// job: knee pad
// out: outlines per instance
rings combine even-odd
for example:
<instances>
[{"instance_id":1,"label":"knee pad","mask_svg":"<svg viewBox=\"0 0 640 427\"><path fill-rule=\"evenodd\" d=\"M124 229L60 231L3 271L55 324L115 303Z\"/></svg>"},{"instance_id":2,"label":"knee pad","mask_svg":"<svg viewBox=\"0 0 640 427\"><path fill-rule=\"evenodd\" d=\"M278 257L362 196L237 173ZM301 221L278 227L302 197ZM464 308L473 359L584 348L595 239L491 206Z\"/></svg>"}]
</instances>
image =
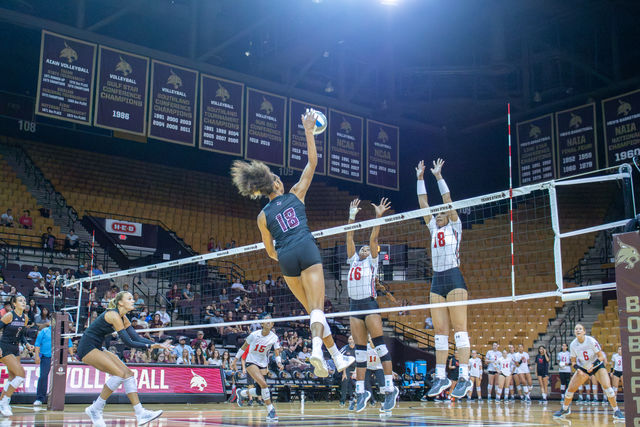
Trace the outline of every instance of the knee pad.
<instances>
[{"instance_id":1,"label":"knee pad","mask_svg":"<svg viewBox=\"0 0 640 427\"><path fill-rule=\"evenodd\" d=\"M13 380L11 380L10 384L14 389L18 389L23 383L24 382L24 378L19 376L15 376Z\"/></svg>"},{"instance_id":2,"label":"knee pad","mask_svg":"<svg viewBox=\"0 0 640 427\"><path fill-rule=\"evenodd\" d=\"M381 362L390 361L391 357L388 351L386 344L385 344L383 336L372 338L373 343L377 354L381 361Z\"/></svg>"},{"instance_id":3,"label":"knee pad","mask_svg":"<svg viewBox=\"0 0 640 427\"><path fill-rule=\"evenodd\" d=\"M607 397L611 398L615 396L615 392L611 386L604 391Z\"/></svg>"},{"instance_id":4,"label":"knee pad","mask_svg":"<svg viewBox=\"0 0 640 427\"><path fill-rule=\"evenodd\" d=\"M124 390L127 395L128 394L133 393L137 393L137 384L136 380L134 376L132 376L127 378L123 380Z\"/></svg>"},{"instance_id":5,"label":"knee pad","mask_svg":"<svg viewBox=\"0 0 640 427\"><path fill-rule=\"evenodd\" d=\"M470 343L469 339L468 334L465 330L460 332L456 332L454 336L455 340L456 348L470 348Z\"/></svg>"},{"instance_id":6,"label":"knee pad","mask_svg":"<svg viewBox=\"0 0 640 427\"><path fill-rule=\"evenodd\" d=\"M435 347L436 351L448 351L448 336L446 335L435 335Z\"/></svg>"},{"instance_id":7,"label":"knee pad","mask_svg":"<svg viewBox=\"0 0 640 427\"><path fill-rule=\"evenodd\" d=\"M105 384L109 389L115 392L120 386L123 382L125 380L121 377L115 376L111 376L106 380Z\"/></svg>"},{"instance_id":8,"label":"knee pad","mask_svg":"<svg viewBox=\"0 0 640 427\"><path fill-rule=\"evenodd\" d=\"M311 311L310 316L310 325L312 325L315 323L320 323L325 324L326 320L325 316L322 310L316 309Z\"/></svg>"},{"instance_id":9,"label":"knee pad","mask_svg":"<svg viewBox=\"0 0 640 427\"><path fill-rule=\"evenodd\" d=\"M270 400L271 396L270 395L270 390L267 388L265 388L261 390L261 394L263 401Z\"/></svg>"},{"instance_id":10,"label":"knee pad","mask_svg":"<svg viewBox=\"0 0 640 427\"><path fill-rule=\"evenodd\" d=\"M574 393L569 391L566 391L564 395L565 399L572 399L574 395Z\"/></svg>"},{"instance_id":11,"label":"knee pad","mask_svg":"<svg viewBox=\"0 0 640 427\"><path fill-rule=\"evenodd\" d=\"M356 361L356 367L361 368L366 368L367 360L367 350L365 345L356 345L355 355Z\"/></svg>"}]
</instances>

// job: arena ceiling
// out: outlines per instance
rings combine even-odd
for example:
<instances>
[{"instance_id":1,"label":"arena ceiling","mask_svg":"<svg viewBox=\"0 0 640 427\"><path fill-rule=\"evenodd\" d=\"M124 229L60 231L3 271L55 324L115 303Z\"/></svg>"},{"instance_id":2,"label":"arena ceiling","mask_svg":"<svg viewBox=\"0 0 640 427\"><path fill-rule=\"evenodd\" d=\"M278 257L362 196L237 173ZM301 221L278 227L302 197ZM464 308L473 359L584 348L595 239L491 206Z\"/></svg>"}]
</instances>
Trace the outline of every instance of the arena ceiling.
<instances>
[{"instance_id":1,"label":"arena ceiling","mask_svg":"<svg viewBox=\"0 0 640 427\"><path fill-rule=\"evenodd\" d=\"M276 82L287 87L307 90L370 109L375 115L406 120L435 129L453 129L464 132L489 124L504 121L505 105L509 100L517 113L538 108L549 110L555 102L584 102L596 91L637 79L640 62L640 2L633 0L455 0L398 0L396 6L385 6L378 0L109 0L5 0L1 6L6 11L66 25Z\"/></svg>"}]
</instances>

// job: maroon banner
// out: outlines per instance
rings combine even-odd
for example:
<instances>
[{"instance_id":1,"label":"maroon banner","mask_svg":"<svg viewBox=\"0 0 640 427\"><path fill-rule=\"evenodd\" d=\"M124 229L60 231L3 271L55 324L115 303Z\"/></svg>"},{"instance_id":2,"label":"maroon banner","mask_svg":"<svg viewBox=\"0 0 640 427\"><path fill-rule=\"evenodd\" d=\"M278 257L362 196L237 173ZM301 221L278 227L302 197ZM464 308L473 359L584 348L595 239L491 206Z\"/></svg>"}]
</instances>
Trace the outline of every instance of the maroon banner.
<instances>
[{"instance_id":1,"label":"maroon banner","mask_svg":"<svg viewBox=\"0 0 640 427\"><path fill-rule=\"evenodd\" d=\"M520 185L532 184L539 182L555 179L554 153L553 115L550 114L527 121L517 123L517 132L518 166Z\"/></svg>"},{"instance_id":2,"label":"maroon banner","mask_svg":"<svg viewBox=\"0 0 640 427\"><path fill-rule=\"evenodd\" d=\"M363 118L339 111L330 109L329 113L328 122L329 141L328 146L328 157L329 161L328 170L328 175L333 177L363 183L363 177L362 165L363 161L363 133L364 127Z\"/></svg>"},{"instance_id":3,"label":"maroon banner","mask_svg":"<svg viewBox=\"0 0 640 427\"><path fill-rule=\"evenodd\" d=\"M182 365L170 366L142 366L128 365L134 373L138 387L138 393L145 394L168 394L181 393L208 394L225 393L220 368L195 367ZM90 366L82 364L69 364L67 368L66 394L87 394L100 393L108 375ZM26 363L22 365L25 371L25 381L17 392L36 393L37 383L39 376L39 365ZM8 378L8 372L6 366L0 365L0 384L4 385ZM124 393L122 386L115 393Z\"/></svg>"},{"instance_id":4,"label":"maroon banner","mask_svg":"<svg viewBox=\"0 0 640 427\"><path fill-rule=\"evenodd\" d=\"M200 119L200 128L199 149L241 156L243 155L242 135L244 91L244 84L223 79L209 75L201 74Z\"/></svg>"},{"instance_id":5,"label":"maroon banner","mask_svg":"<svg viewBox=\"0 0 640 427\"><path fill-rule=\"evenodd\" d=\"M247 88L246 122L245 127L246 135L245 140L246 144L245 159L258 160L268 164L284 167L285 159L286 98L281 96L251 88Z\"/></svg>"},{"instance_id":6,"label":"maroon banner","mask_svg":"<svg viewBox=\"0 0 640 427\"><path fill-rule=\"evenodd\" d=\"M149 108L149 117L148 136L161 140L195 147L195 114L197 91L197 71L158 61L152 59L151 72L151 100Z\"/></svg>"},{"instance_id":7,"label":"maroon banner","mask_svg":"<svg viewBox=\"0 0 640 427\"><path fill-rule=\"evenodd\" d=\"M595 103L585 105L562 111L556 113L556 134L558 177L561 178L573 175L598 170L597 138L595 127L596 120Z\"/></svg>"},{"instance_id":8,"label":"maroon banner","mask_svg":"<svg viewBox=\"0 0 640 427\"><path fill-rule=\"evenodd\" d=\"M607 161L607 167L618 164L630 162L634 156L640 156L640 89L617 96L603 100L602 105L603 121L606 157Z\"/></svg>"},{"instance_id":9,"label":"maroon banner","mask_svg":"<svg viewBox=\"0 0 640 427\"><path fill-rule=\"evenodd\" d=\"M95 105L94 126L146 136L146 124L145 115L147 110L148 80L149 58L133 54L100 45L98 54L97 93Z\"/></svg>"},{"instance_id":10,"label":"maroon banner","mask_svg":"<svg viewBox=\"0 0 640 427\"><path fill-rule=\"evenodd\" d=\"M640 405L637 400L640 395L640 232L635 231L626 233L613 235L613 252L615 256L615 271L621 344L622 348L623 370L624 407L626 426L640 426Z\"/></svg>"},{"instance_id":11,"label":"maroon banner","mask_svg":"<svg viewBox=\"0 0 640 427\"><path fill-rule=\"evenodd\" d=\"M379 187L399 191L399 176L398 172L399 162L399 128L395 126L371 120L367 120L367 184Z\"/></svg>"},{"instance_id":12,"label":"maroon banner","mask_svg":"<svg viewBox=\"0 0 640 427\"><path fill-rule=\"evenodd\" d=\"M289 139L288 162L288 167L297 170L303 170L307 162L307 143L304 128L301 121L301 117L306 111L309 108L322 112L326 117L327 113L327 108L293 99L289 100ZM318 158L318 162L315 173L317 175L326 175L325 160L325 155L326 139L327 131L315 136L316 146Z\"/></svg>"},{"instance_id":13,"label":"maroon banner","mask_svg":"<svg viewBox=\"0 0 640 427\"><path fill-rule=\"evenodd\" d=\"M82 124L90 124L93 95L94 66L96 53L96 44L83 41L42 30L42 36L38 84L36 100L36 114Z\"/></svg>"}]
</instances>

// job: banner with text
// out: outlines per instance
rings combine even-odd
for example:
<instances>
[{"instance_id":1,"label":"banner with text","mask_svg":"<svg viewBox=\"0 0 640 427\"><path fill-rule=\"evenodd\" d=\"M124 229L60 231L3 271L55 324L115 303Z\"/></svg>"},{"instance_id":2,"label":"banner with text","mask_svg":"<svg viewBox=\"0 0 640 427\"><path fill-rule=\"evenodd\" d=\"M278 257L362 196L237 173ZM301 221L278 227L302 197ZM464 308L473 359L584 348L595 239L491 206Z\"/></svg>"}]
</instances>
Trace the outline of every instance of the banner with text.
<instances>
[{"instance_id":1,"label":"banner with text","mask_svg":"<svg viewBox=\"0 0 640 427\"><path fill-rule=\"evenodd\" d=\"M285 138L286 116L286 97L277 95L251 88L247 88L246 122L245 127L246 136L245 141L246 146L245 153L245 159L258 160L268 164L284 167L285 163Z\"/></svg>"},{"instance_id":2,"label":"banner with text","mask_svg":"<svg viewBox=\"0 0 640 427\"><path fill-rule=\"evenodd\" d=\"M602 106L607 167L623 163L630 162L634 156L640 156L640 89L611 98L602 101Z\"/></svg>"},{"instance_id":3,"label":"banner with text","mask_svg":"<svg viewBox=\"0 0 640 427\"><path fill-rule=\"evenodd\" d=\"M209 75L201 74L200 119L200 127L199 148L201 149L239 156L243 155L242 137L244 90L244 84L223 79Z\"/></svg>"},{"instance_id":4,"label":"banner with text","mask_svg":"<svg viewBox=\"0 0 640 427\"><path fill-rule=\"evenodd\" d=\"M304 128L302 124L301 117L306 111L309 108L322 112L327 117L327 108L293 99L289 99L289 139L288 162L288 167L297 170L303 170L307 162L307 146ZM326 175L325 162L325 155L326 139L327 131L315 136L318 161L315 173L316 175Z\"/></svg>"},{"instance_id":5,"label":"banner with text","mask_svg":"<svg viewBox=\"0 0 640 427\"><path fill-rule=\"evenodd\" d=\"M122 234L134 236L142 236L142 223L124 221L120 220L106 219L105 222L105 228L107 232L115 234Z\"/></svg>"},{"instance_id":6,"label":"banner with text","mask_svg":"<svg viewBox=\"0 0 640 427\"><path fill-rule=\"evenodd\" d=\"M555 179L554 152L553 115L549 114L527 121L518 123L517 127L518 169L519 173L520 185L530 184Z\"/></svg>"},{"instance_id":7,"label":"banner with text","mask_svg":"<svg viewBox=\"0 0 640 427\"><path fill-rule=\"evenodd\" d=\"M224 393L221 370L217 368L194 367L188 366L144 366L128 365L133 372L137 381L138 393L143 394L165 394L180 393L211 394ZM69 364L67 368L66 383L66 394L91 394L100 393L108 375L90 366L82 364ZM25 381L17 392L35 393L40 372L39 364L23 363L25 374ZM8 378L8 370L3 364L0 368L0 384L4 385ZM124 393L122 386L115 393Z\"/></svg>"},{"instance_id":8,"label":"banner with text","mask_svg":"<svg viewBox=\"0 0 640 427\"><path fill-rule=\"evenodd\" d=\"M597 138L595 128L595 102L556 113L556 134L558 178L561 178L577 174L598 170Z\"/></svg>"},{"instance_id":9,"label":"banner with text","mask_svg":"<svg viewBox=\"0 0 640 427\"><path fill-rule=\"evenodd\" d=\"M398 191L399 189L399 177L398 173L399 161L399 128L395 126L371 120L367 120L367 184L370 185Z\"/></svg>"},{"instance_id":10,"label":"banner with text","mask_svg":"<svg viewBox=\"0 0 640 427\"><path fill-rule=\"evenodd\" d=\"M336 110L329 109L328 126L328 175L333 177L363 183L363 178L362 164L363 162L363 133L364 127L363 118Z\"/></svg>"},{"instance_id":11,"label":"banner with text","mask_svg":"<svg viewBox=\"0 0 640 427\"><path fill-rule=\"evenodd\" d=\"M83 41L43 30L42 33L39 74L36 101L36 114L82 124L91 124L91 114L93 98L93 90L94 68L96 53L96 44Z\"/></svg>"},{"instance_id":12,"label":"banner with text","mask_svg":"<svg viewBox=\"0 0 640 427\"><path fill-rule=\"evenodd\" d=\"M148 136L161 140L195 147L195 118L197 90L197 71L155 60L152 60L151 71L151 100L149 110L149 117Z\"/></svg>"},{"instance_id":13,"label":"banner with text","mask_svg":"<svg viewBox=\"0 0 640 427\"><path fill-rule=\"evenodd\" d=\"M146 123L145 116L147 108L149 58L133 54L104 46L100 46L98 55L97 92L95 107L94 126L127 132L138 135L146 135Z\"/></svg>"}]
</instances>

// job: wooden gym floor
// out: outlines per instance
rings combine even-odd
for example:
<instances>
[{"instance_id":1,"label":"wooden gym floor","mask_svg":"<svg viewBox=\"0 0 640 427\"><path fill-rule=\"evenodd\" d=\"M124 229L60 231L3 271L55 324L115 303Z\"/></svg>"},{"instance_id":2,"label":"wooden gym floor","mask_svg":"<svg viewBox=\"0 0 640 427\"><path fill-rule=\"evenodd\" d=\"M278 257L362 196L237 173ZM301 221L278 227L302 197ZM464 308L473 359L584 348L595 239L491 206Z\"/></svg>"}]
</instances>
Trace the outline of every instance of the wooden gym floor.
<instances>
[{"instance_id":1,"label":"wooden gym floor","mask_svg":"<svg viewBox=\"0 0 640 427\"><path fill-rule=\"evenodd\" d=\"M318 425L345 426L533 426L567 425L597 427L614 425L611 407L572 404L572 413L564 420L554 420L552 415L559 407L558 401L543 405L535 401L530 404L519 402L505 404L485 401L479 402L433 403L409 402L401 401L394 410L392 416L383 418L379 416L379 407L370 407L358 414L349 412L344 408L339 407L337 402L307 402L302 415L299 402L275 404L281 426L314 426ZM236 404L222 403L218 404L183 404L145 405L150 409L164 409L163 417L147 425L153 427L179 426L184 427L207 426L267 426L265 407L239 408ZM25 427L38 426L90 427L92 423L84 413L85 405L65 405L65 412L53 412L45 410L34 411L32 407L24 405L12 405L14 416L9 418L0 417L0 427L15 426ZM107 426L132 427L136 425L130 405L107 405L104 418ZM617 421L618 426L624 422Z\"/></svg>"}]
</instances>

